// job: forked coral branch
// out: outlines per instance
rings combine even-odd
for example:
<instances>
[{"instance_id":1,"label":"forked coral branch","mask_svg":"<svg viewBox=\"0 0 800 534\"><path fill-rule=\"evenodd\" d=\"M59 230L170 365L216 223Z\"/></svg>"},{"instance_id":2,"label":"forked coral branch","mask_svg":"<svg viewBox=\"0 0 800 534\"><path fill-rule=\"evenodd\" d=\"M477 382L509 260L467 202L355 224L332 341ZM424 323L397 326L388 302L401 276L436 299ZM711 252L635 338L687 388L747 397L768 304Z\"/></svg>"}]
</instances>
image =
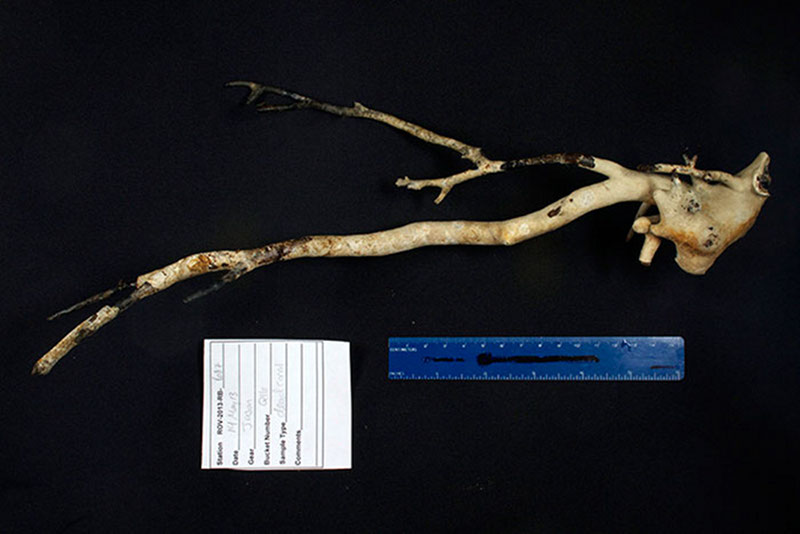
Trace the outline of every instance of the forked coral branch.
<instances>
[{"instance_id":1,"label":"forked coral branch","mask_svg":"<svg viewBox=\"0 0 800 534\"><path fill-rule=\"evenodd\" d=\"M609 160L580 153L559 153L512 160L496 160L486 157L480 148L439 134L389 114L356 103L350 107L334 105L278 88L251 82L235 81L227 85L249 89L245 102L261 112L313 109L340 116L369 119L384 123L429 143L453 149L475 167L447 177L428 179L400 178L395 185L410 189L437 188L441 191L434 202L439 203L457 185L476 178L516 168L548 164L573 165L604 176L602 181L579 189L541 209L512 219L491 222L458 220L415 222L401 227L366 234L344 235L311 235L246 250L222 250L194 254L140 276L131 284L122 283L52 316L56 316L107 298L118 291L133 288L128 296L111 305L106 305L77 326L35 363L32 374L47 374L64 355L130 306L179 282L201 275L218 271L225 273L219 282L188 300L214 290L258 268L277 262L309 257L383 256L432 245L513 245L559 228L589 212L621 202L640 202L640 207L632 226L632 232L645 235L639 261L648 266L663 238L674 242L677 250L676 261L682 269L693 274L703 274L729 245L744 235L753 224L769 192L768 155L762 151L748 167L734 175L723 171L706 171L695 168L697 158L685 158L684 164L657 164L633 170ZM269 95L288 98L289 104L270 104L263 98ZM657 214L646 215L651 208L657 208Z\"/></svg>"}]
</instances>

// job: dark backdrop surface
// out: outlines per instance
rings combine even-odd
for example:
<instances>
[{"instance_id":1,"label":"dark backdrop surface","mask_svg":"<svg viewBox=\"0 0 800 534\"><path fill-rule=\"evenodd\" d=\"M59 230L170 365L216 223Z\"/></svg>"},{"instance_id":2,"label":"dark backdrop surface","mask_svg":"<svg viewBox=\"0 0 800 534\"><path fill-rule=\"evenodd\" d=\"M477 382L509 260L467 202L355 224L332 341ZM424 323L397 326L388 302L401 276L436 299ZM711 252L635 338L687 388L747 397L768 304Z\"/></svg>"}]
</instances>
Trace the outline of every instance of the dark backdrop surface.
<instances>
[{"instance_id":1,"label":"dark backdrop surface","mask_svg":"<svg viewBox=\"0 0 800 534\"><path fill-rule=\"evenodd\" d=\"M734 9L675 5L458 2L370 3L169 3L4 2L0 9L0 156L1 268L0 507L4 532L202 531L287 532L782 532L798 529L798 348L796 328L800 116L796 18L761 7ZM397 190L396 177L441 177L466 167L455 155L372 122L340 119L309 110L261 117L238 106L243 92L222 87L231 79L254 79L345 105L356 100L484 148L490 157L510 158L562 151L584 151L629 165L678 160L683 152L700 154L698 167L738 171L763 149L772 155L773 193L754 228L702 278L683 273L672 260L674 247L665 243L649 270L637 264L639 241L623 242L636 206L620 205L593 213L554 233L512 247L430 248L385 258L300 260L262 269L201 300L183 305L181 298L211 282L209 277L188 282L137 305L67 356L48 377L29 377L33 362L89 312L45 322L46 316L88 295L199 250L250 247L306 234L366 232L426 219L502 219L536 210L597 177L579 169L545 167L485 178L458 187L437 207L434 192ZM201 472L201 345L203 337L269 337L349 339L352 351L353 469L341 472ZM687 376L681 383L550 383L388 382L387 337L443 335L681 335L686 340Z\"/></svg>"}]
</instances>

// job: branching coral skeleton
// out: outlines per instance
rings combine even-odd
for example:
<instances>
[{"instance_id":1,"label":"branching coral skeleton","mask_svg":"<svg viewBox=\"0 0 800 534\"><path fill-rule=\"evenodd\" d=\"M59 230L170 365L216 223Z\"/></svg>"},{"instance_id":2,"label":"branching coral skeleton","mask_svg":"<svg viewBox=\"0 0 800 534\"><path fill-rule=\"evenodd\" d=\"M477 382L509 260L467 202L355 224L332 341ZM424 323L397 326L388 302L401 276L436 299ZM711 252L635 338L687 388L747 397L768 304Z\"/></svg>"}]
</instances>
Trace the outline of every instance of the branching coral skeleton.
<instances>
[{"instance_id":1,"label":"branching coral skeleton","mask_svg":"<svg viewBox=\"0 0 800 534\"><path fill-rule=\"evenodd\" d=\"M452 149L471 162L474 168L446 177L431 179L400 178L396 186L417 190L430 187L441 190L435 202L440 203L455 186L475 178L516 168L546 164L574 165L604 176L602 181L579 189L537 211L511 219L491 222L462 220L417 222L389 230L357 235L315 235L274 243L248 250L222 250L193 254L161 268L140 276L132 284L123 283L58 313L54 317L105 299L118 291L133 288L131 294L112 305L106 305L77 326L35 363L32 374L47 374L65 354L132 305L177 283L201 275L218 271L225 273L219 282L188 300L216 289L260 267L281 261L310 257L383 256L432 245L513 245L559 228L589 212L621 202L631 201L641 203L630 232L645 235L639 259L642 264L649 265L662 240L666 239L676 244L676 261L682 269L693 274L703 274L729 245L744 235L753 224L769 193L768 155L762 151L749 166L736 174L696 169L696 158L685 158L684 164L658 164L633 170L611 161L588 155L559 153L505 161L490 159L479 148L439 134L389 114L356 103L350 107L333 105L278 88L250 82L236 81L227 85L249 89L245 103L262 112L313 109L344 117L364 118L384 123L429 143ZM264 101L266 95L277 95L290 101L285 104L271 104ZM646 215L654 207L658 214Z\"/></svg>"}]
</instances>

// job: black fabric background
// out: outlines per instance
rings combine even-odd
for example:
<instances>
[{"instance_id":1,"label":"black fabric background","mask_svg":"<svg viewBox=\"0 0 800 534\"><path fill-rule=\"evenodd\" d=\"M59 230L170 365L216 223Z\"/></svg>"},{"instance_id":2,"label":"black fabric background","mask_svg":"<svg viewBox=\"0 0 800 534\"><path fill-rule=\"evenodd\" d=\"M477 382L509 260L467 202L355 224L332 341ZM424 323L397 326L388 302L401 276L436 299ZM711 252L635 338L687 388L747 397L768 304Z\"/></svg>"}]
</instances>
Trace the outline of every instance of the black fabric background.
<instances>
[{"instance_id":1,"label":"black fabric background","mask_svg":"<svg viewBox=\"0 0 800 534\"><path fill-rule=\"evenodd\" d=\"M1 346L0 505L3 532L209 531L236 532L784 532L798 529L798 348L796 330L800 114L796 17L761 6L735 9L680 5L452 2L415 2L378 6L360 2L137 3L5 2L0 7ZM255 79L344 105L356 100L484 148L488 155L502 159L562 151L584 151L629 165L678 160L683 152L698 153L698 167L738 171L763 149L772 155L773 193L754 228L702 278L683 273L673 261L674 247L666 243L649 270L637 264L639 241L623 242L636 207L622 204L589 215L554 233L511 247L424 249L386 258L302 260L268 267L190 305L180 299L212 282L210 276L183 284L135 306L67 356L48 377L29 377L31 365L90 311L48 322L46 316L86 296L195 251L250 247L306 234L366 232L426 219L501 219L528 213L597 178L579 169L550 167L515 171L461 185L438 207L434 191L408 192L392 186L397 176L441 177L466 167L456 156L373 122L341 119L310 111L260 116L238 107L243 91L222 88L231 79ZM288 337L350 340L352 349L353 469L345 472L201 472L201 344L204 337ZM406 335L681 335L686 341L687 377L681 383L560 383L388 382L387 337Z\"/></svg>"}]
</instances>

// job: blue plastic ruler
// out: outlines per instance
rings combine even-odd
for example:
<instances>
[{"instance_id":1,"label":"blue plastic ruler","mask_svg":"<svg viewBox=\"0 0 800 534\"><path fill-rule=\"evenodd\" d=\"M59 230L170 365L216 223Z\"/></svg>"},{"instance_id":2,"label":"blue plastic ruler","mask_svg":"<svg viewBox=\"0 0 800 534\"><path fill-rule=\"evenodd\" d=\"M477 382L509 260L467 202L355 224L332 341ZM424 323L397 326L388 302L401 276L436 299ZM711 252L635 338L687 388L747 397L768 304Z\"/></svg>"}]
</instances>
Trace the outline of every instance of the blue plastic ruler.
<instances>
[{"instance_id":1,"label":"blue plastic ruler","mask_svg":"<svg viewBox=\"0 0 800 534\"><path fill-rule=\"evenodd\" d=\"M679 337L406 337L389 338L389 378L419 380L572 380L595 381L676 381L684 377L684 339Z\"/></svg>"}]
</instances>

